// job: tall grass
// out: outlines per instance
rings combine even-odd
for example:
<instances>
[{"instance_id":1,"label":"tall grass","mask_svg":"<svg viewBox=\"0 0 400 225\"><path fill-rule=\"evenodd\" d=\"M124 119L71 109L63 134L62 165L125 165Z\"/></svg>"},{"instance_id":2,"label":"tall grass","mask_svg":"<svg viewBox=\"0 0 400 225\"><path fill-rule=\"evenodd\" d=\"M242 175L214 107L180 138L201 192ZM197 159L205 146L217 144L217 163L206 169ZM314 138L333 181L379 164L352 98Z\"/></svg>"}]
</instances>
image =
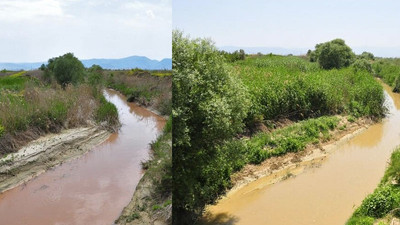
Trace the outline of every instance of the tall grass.
<instances>
[{"instance_id":1,"label":"tall grass","mask_svg":"<svg viewBox=\"0 0 400 225\"><path fill-rule=\"evenodd\" d=\"M355 71L350 68L343 69L323 70L315 63L311 63L301 58L292 56L264 56L249 58L243 61L239 61L233 64L235 69L252 94L252 100L253 106L249 119L260 118L266 120L276 120L281 118L298 119L343 113L349 113L358 116L365 116L378 117L383 115L383 104L384 100L383 89L367 71Z\"/></svg>"},{"instance_id":2,"label":"tall grass","mask_svg":"<svg viewBox=\"0 0 400 225\"><path fill-rule=\"evenodd\" d=\"M74 86L70 85L63 88L57 85L52 88L40 83L37 79L32 79L22 76L1 77L6 80L8 85L1 86L0 91L0 155L13 151L22 145L32 140L45 133L52 132L57 132L63 128L70 128L87 125L96 119L100 122L106 120L110 126L118 124L118 117L115 106L101 99L102 93L97 88L84 84ZM105 112L106 116L98 117L98 109L108 108Z\"/></svg>"}]
</instances>

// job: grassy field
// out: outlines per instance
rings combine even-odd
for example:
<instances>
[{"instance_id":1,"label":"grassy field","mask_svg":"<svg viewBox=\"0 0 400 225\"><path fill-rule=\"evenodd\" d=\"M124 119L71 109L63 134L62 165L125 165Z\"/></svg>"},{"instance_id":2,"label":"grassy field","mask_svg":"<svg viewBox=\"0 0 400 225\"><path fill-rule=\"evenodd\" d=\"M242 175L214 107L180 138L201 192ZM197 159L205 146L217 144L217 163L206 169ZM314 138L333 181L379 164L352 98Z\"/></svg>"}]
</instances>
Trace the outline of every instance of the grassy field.
<instances>
[{"instance_id":1,"label":"grassy field","mask_svg":"<svg viewBox=\"0 0 400 225\"><path fill-rule=\"evenodd\" d=\"M234 62L233 66L238 75L250 91L253 105L249 117L248 123L266 120L278 120L283 118L287 118L293 120L298 120L325 115L343 114L351 114L357 117L361 116L380 117L383 115L383 107L384 97L382 88L367 71L355 71L351 68L327 70L320 69L318 64L309 62L302 58L293 56L280 56L269 55L258 57L249 57L245 60Z\"/></svg>"},{"instance_id":2,"label":"grassy field","mask_svg":"<svg viewBox=\"0 0 400 225\"><path fill-rule=\"evenodd\" d=\"M114 105L106 101L101 92L101 88L84 83L75 86L71 85L63 88L56 84L48 85L36 77L28 76L24 71L5 76L0 77L0 156L14 151L24 144L31 140L35 139L44 134L52 132L59 132L61 129L85 126L92 121L99 123L106 121L105 127L113 130L118 123L118 114Z\"/></svg>"},{"instance_id":3,"label":"grassy field","mask_svg":"<svg viewBox=\"0 0 400 225\"><path fill-rule=\"evenodd\" d=\"M391 221L394 217L400 218L400 185L399 187L400 179L400 148L397 148L392 154L389 165L385 172L384 176L378 186L373 193L369 195L365 198L360 206L356 209L351 218L347 221L346 225L371 225L375 224L384 225L389 225Z\"/></svg>"}]
</instances>

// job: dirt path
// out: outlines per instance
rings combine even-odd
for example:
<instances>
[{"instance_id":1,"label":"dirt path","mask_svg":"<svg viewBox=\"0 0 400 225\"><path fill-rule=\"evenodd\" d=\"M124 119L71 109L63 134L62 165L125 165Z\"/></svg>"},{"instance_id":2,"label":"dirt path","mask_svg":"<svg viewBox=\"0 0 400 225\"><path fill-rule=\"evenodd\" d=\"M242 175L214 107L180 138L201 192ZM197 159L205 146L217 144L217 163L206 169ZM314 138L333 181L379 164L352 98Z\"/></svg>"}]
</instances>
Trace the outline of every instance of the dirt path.
<instances>
[{"instance_id":1,"label":"dirt path","mask_svg":"<svg viewBox=\"0 0 400 225\"><path fill-rule=\"evenodd\" d=\"M42 137L37 140L31 142L16 152L8 155L0 160L0 194L6 191L22 184L39 175L47 170L64 162L78 157L92 149L95 146L106 140L111 134L104 130L94 127L85 127L65 130L58 134L52 134Z\"/></svg>"}]
</instances>

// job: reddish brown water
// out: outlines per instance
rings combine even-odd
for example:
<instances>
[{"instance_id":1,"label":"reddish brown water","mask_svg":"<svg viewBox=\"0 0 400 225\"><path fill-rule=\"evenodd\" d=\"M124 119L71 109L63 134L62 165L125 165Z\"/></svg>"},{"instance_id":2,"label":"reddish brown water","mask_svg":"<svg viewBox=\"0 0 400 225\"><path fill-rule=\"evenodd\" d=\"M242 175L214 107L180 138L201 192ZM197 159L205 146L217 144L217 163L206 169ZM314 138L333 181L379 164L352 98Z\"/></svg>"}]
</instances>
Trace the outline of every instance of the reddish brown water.
<instances>
[{"instance_id":1,"label":"reddish brown water","mask_svg":"<svg viewBox=\"0 0 400 225\"><path fill-rule=\"evenodd\" d=\"M338 148L318 167L309 168L295 177L272 185L265 185L270 181L271 177L266 177L253 182L237 191L229 194L216 205L208 208L210 224L224 224L263 225L267 224L280 225L333 225L344 224L354 210L368 194L374 190L382 177L389 158L395 147L400 144L400 95L392 93L388 86L384 85L389 113L383 122L376 124Z\"/></svg>"},{"instance_id":2,"label":"reddish brown water","mask_svg":"<svg viewBox=\"0 0 400 225\"><path fill-rule=\"evenodd\" d=\"M165 124L164 119L147 110L132 103L127 103L125 97L114 91L106 90L105 95L108 100L117 106L122 127L118 133L112 134L108 140L80 158L63 164L37 177L26 184L6 192L0 195L0 224L14 225L21 225L25 224L34 225L56 224L60 225L69 224L92 224L99 225L103 224L110 225L117 219L122 210L129 202L136 186L141 177L141 169L140 162L148 158L149 144L158 134Z\"/></svg>"}]
</instances>

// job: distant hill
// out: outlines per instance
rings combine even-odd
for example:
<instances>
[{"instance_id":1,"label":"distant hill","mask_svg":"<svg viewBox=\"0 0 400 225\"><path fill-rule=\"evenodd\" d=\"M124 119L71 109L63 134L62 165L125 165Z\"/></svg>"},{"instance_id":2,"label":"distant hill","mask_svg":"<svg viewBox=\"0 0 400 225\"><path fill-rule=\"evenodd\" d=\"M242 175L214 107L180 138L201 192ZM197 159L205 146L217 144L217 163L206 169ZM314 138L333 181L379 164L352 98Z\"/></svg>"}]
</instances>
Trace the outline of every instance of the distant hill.
<instances>
[{"instance_id":1,"label":"distant hill","mask_svg":"<svg viewBox=\"0 0 400 225\"><path fill-rule=\"evenodd\" d=\"M172 61L170 58L166 58L160 61L156 60L153 60L143 56L131 56L126 58L116 59L93 59L81 60L85 67L90 67L94 64L99 65L105 69L128 69L137 68L151 70L157 70L168 69L168 70L172 69ZM0 63L0 70L4 69L9 70L30 70L39 68L42 64L46 64L47 62L23 63Z\"/></svg>"}]
</instances>

